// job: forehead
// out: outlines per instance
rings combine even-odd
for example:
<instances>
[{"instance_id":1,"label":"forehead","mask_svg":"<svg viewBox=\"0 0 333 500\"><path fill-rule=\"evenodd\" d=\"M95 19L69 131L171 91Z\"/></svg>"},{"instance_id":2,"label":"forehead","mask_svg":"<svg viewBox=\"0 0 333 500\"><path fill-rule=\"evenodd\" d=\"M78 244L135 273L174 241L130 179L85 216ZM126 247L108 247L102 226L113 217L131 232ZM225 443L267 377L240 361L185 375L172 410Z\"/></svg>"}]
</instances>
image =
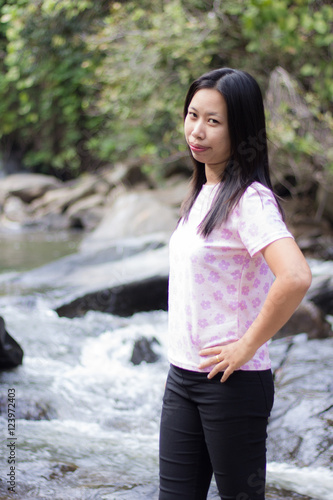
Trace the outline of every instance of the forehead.
<instances>
[{"instance_id":1,"label":"forehead","mask_svg":"<svg viewBox=\"0 0 333 500\"><path fill-rule=\"evenodd\" d=\"M194 95L188 107L192 107L202 112L208 112L224 114L227 112L227 107L226 102L224 98L218 90L214 89L199 89Z\"/></svg>"}]
</instances>

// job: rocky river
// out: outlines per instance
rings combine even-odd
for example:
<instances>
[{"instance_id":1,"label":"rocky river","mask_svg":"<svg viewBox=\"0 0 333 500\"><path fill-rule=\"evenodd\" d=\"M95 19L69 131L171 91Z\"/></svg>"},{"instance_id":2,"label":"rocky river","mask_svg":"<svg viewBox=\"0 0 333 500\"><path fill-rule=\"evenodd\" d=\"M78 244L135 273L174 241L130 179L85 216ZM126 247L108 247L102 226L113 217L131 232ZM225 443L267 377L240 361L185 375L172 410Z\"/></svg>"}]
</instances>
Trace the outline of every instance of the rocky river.
<instances>
[{"instance_id":1,"label":"rocky river","mask_svg":"<svg viewBox=\"0 0 333 500\"><path fill-rule=\"evenodd\" d=\"M78 227L63 227L66 211L62 206L56 228L55 219L43 212L44 231L32 232L32 209L28 209L28 198L16 189L6 200L14 196L27 205L21 221L9 219L9 211L3 211L3 228L0 238L2 260L0 264L0 316L4 318L8 332L18 341L24 351L23 364L14 369L2 371L0 375L0 425L1 429L0 498L70 500L157 499L158 471L158 438L160 407L168 365L166 357L167 319L168 238L176 219L176 207L184 193L184 184L178 182L157 194L148 189L140 192L126 191L111 199L104 213L95 214L94 228L78 234ZM333 265L332 261L309 257L314 283L298 314L270 344L276 387L275 403L269 426L267 499L333 500L333 343L330 299ZM9 404L15 402L15 428L9 427ZM208 498L218 498L213 483ZM40 201L44 195L41 190L35 199ZM15 495L10 492L11 480L15 488ZM85 211L86 221L94 218Z\"/></svg>"}]
</instances>

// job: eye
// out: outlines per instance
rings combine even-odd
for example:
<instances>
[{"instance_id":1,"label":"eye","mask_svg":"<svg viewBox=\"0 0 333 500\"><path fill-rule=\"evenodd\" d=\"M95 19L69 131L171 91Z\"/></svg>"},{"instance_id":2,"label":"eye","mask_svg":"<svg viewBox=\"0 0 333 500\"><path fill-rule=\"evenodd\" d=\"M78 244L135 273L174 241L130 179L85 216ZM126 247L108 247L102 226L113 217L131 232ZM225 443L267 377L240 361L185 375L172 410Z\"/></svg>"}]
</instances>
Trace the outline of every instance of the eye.
<instances>
[{"instance_id":1,"label":"eye","mask_svg":"<svg viewBox=\"0 0 333 500\"><path fill-rule=\"evenodd\" d=\"M211 118L207 121L210 123L214 124L218 124L219 122L215 119Z\"/></svg>"},{"instance_id":2,"label":"eye","mask_svg":"<svg viewBox=\"0 0 333 500\"><path fill-rule=\"evenodd\" d=\"M197 116L197 114L193 111L188 111L188 116L190 116L192 118L196 118Z\"/></svg>"}]
</instances>

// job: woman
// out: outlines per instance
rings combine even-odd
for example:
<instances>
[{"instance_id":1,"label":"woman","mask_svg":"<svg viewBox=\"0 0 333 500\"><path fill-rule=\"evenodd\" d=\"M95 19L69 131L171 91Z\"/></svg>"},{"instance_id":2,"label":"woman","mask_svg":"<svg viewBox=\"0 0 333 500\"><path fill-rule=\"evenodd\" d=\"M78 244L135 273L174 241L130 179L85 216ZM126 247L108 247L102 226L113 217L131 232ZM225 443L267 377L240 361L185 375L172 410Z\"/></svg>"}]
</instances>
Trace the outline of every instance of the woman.
<instances>
[{"instance_id":1,"label":"woman","mask_svg":"<svg viewBox=\"0 0 333 500\"><path fill-rule=\"evenodd\" d=\"M160 500L206 500L213 472L220 496L224 500L261 500L265 498L266 440L267 421L273 404L274 390L267 342L287 321L301 301L310 285L311 274L305 259L285 225L280 205L272 190L269 172L264 110L262 96L257 82L246 72L225 68L212 71L202 76L191 85L186 98L184 112L185 137L194 162L194 172L190 191L181 208L181 218L170 242L169 328L169 359L171 364L163 402L160 437Z\"/></svg>"}]
</instances>

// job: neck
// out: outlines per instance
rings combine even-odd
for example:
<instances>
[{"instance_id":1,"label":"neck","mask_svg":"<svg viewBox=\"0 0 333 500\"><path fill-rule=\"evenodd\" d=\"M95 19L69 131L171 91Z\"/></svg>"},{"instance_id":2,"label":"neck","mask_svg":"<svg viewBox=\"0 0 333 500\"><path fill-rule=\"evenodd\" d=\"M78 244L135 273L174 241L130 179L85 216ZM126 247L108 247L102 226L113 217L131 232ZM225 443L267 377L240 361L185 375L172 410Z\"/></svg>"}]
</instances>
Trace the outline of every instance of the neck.
<instances>
[{"instance_id":1,"label":"neck","mask_svg":"<svg viewBox=\"0 0 333 500\"><path fill-rule=\"evenodd\" d=\"M224 171L225 165L224 168L219 168L215 169L211 167L206 164L205 167L206 184L209 185L215 185L221 182L222 175Z\"/></svg>"}]
</instances>

